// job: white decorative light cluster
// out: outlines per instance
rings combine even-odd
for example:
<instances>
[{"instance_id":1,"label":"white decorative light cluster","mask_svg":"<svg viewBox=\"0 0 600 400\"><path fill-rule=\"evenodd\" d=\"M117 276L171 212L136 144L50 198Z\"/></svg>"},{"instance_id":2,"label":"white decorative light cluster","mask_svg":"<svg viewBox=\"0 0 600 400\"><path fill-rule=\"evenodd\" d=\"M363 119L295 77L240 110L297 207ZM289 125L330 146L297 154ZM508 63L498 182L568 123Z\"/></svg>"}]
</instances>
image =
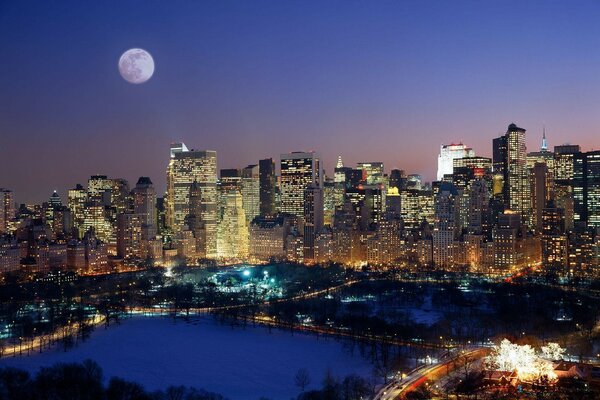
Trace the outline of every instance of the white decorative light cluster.
<instances>
[{"instance_id":1,"label":"white decorative light cluster","mask_svg":"<svg viewBox=\"0 0 600 400\"><path fill-rule=\"evenodd\" d=\"M550 381L555 381L557 378L552 361L560 360L566 351L556 343L550 343L546 346L541 347L541 351L537 353L534 348L529 345L520 345L512 343L506 338L500 344L494 347L491 354L486 359L486 365L488 369L499 371L516 371L520 380L534 382L546 377Z\"/></svg>"}]
</instances>

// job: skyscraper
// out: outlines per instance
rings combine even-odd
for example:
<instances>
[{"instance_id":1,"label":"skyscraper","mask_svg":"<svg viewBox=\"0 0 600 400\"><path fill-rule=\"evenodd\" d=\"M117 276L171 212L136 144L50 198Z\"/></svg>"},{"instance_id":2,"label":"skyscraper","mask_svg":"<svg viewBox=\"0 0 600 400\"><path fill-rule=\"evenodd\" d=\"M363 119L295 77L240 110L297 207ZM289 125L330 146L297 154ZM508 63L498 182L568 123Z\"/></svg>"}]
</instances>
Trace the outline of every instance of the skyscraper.
<instances>
[{"instance_id":1,"label":"skyscraper","mask_svg":"<svg viewBox=\"0 0 600 400\"><path fill-rule=\"evenodd\" d=\"M390 171L389 182L389 188L396 188L398 191L405 190L407 185L407 179L405 171L398 169L393 169Z\"/></svg>"},{"instance_id":2,"label":"skyscraper","mask_svg":"<svg viewBox=\"0 0 600 400\"><path fill-rule=\"evenodd\" d=\"M551 198L552 192L552 181L549 168L547 164L542 162L536 162L531 170L531 184L533 223L537 233L542 233L543 212Z\"/></svg>"},{"instance_id":3,"label":"skyscraper","mask_svg":"<svg viewBox=\"0 0 600 400\"><path fill-rule=\"evenodd\" d=\"M364 170L365 183L370 185L379 184L383 183L384 168L384 164L381 162L357 162L357 169Z\"/></svg>"},{"instance_id":4,"label":"skyscraper","mask_svg":"<svg viewBox=\"0 0 600 400\"><path fill-rule=\"evenodd\" d=\"M573 186L574 208L574 219L576 224L581 228L590 227L595 228L600 228L600 151L589 151L575 154L573 160Z\"/></svg>"},{"instance_id":5,"label":"skyscraper","mask_svg":"<svg viewBox=\"0 0 600 400\"><path fill-rule=\"evenodd\" d=\"M322 188L322 176L319 156L312 152L294 152L281 155L281 212L293 215L300 217L304 217L304 201L305 189L310 185L316 185Z\"/></svg>"},{"instance_id":6,"label":"skyscraper","mask_svg":"<svg viewBox=\"0 0 600 400\"><path fill-rule=\"evenodd\" d=\"M260 214L260 190L259 165L249 165L241 170L241 191L243 203L243 207L246 217L246 225L249 225L254 218Z\"/></svg>"},{"instance_id":7,"label":"skyscraper","mask_svg":"<svg viewBox=\"0 0 600 400\"><path fill-rule=\"evenodd\" d=\"M62 206L62 201L56 190L55 189L49 199L49 201L48 203L50 208L53 209Z\"/></svg>"},{"instance_id":8,"label":"skyscraper","mask_svg":"<svg viewBox=\"0 0 600 400\"><path fill-rule=\"evenodd\" d=\"M336 164L334 171L334 182L337 183L343 183L345 180L345 173L344 166L341 155L339 155Z\"/></svg>"},{"instance_id":9,"label":"skyscraper","mask_svg":"<svg viewBox=\"0 0 600 400\"><path fill-rule=\"evenodd\" d=\"M190 212L190 191L192 183L196 182L201 192L201 198L199 209L204 235L201 252L204 257L216 257L217 216L218 212L217 207L217 155L215 151L205 150L207 151L190 150L182 143L171 144L171 157L167 171L167 223L174 233L181 231L184 227L187 217Z\"/></svg>"},{"instance_id":10,"label":"skyscraper","mask_svg":"<svg viewBox=\"0 0 600 400\"><path fill-rule=\"evenodd\" d=\"M272 158L259 160L259 176L260 194L259 192L260 200L260 214L264 216L273 215L276 213L275 201L276 183L276 178L275 163Z\"/></svg>"},{"instance_id":11,"label":"skyscraper","mask_svg":"<svg viewBox=\"0 0 600 400\"><path fill-rule=\"evenodd\" d=\"M97 203L101 203L104 205L109 206L111 202L111 193L113 184L109 178L105 175L92 175L88 180L88 200Z\"/></svg>"},{"instance_id":12,"label":"skyscraper","mask_svg":"<svg viewBox=\"0 0 600 400\"><path fill-rule=\"evenodd\" d=\"M508 208L507 204L508 204L507 194L504 189L504 186L508 179L507 154L507 136L501 136L493 139L493 156L492 160L493 182L493 189L492 194L501 201L504 207Z\"/></svg>"},{"instance_id":13,"label":"skyscraper","mask_svg":"<svg viewBox=\"0 0 600 400\"><path fill-rule=\"evenodd\" d=\"M457 219L458 219L457 201L459 198L455 185L443 182L440 186L439 190L436 196L435 207L435 215L434 230L432 234L433 248L433 260L436 265L449 266L453 266L456 250L455 245L455 241L458 231Z\"/></svg>"},{"instance_id":14,"label":"skyscraper","mask_svg":"<svg viewBox=\"0 0 600 400\"><path fill-rule=\"evenodd\" d=\"M568 261L567 250L567 237L565 234L565 225L564 210L556 207L554 203L550 202L542 211L542 229L541 233L542 263L543 267L555 272L562 272L567 265Z\"/></svg>"},{"instance_id":15,"label":"skyscraper","mask_svg":"<svg viewBox=\"0 0 600 400\"><path fill-rule=\"evenodd\" d=\"M122 178L113 178L109 180L111 183L110 206L114 208L117 214L121 213L128 212L130 208L130 190L128 181Z\"/></svg>"},{"instance_id":16,"label":"skyscraper","mask_svg":"<svg viewBox=\"0 0 600 400\"><path fill-rule=\"evenodd\" d=\"M525 140L525 134L526 130L518 127L513 123L508 126L507 133L501 138L494 139L493 163L494 167L494 173L503 176L503 182L502 193L506 208L519 213L527 224L531 225L531 208L530 187L528 179L527 160L527 156Z\"/></svg>"},{"instance_id":17,"label":"skyscraper","mask_svg":"<svg viewBox=\"0 0 600 400\"><path fill-rule=\"evenodd\" d=\"M459 211L458 216L457 223L460 229L469 227L471 217L479 220L481 215L471 215L472 212L476 213L480 213L483 209L487 209L486 205L479 204L485 198L486 203L489 199L489 194L484 192L491 192L492 182L492 159L483 157L466 157L453 159L453 165L452 182L458 191L457 206ZM477 203L476 210L471 207L473 200ZM478 182L477 187L472 189L474 182ZM484 187L480 187L482 183Z\"/></svg>"},{"instance_id":18,"label":"skyscraper","mask_svg":"<svg viewBox=\"0 0 600 400\"><path fill-rule=\"evenodd\" d=\"M471 157L475 157L475 152L470 148L461 143L456 144L442 145L439 152L438 161L437 180L441 181L446 174L452 174L453 170L453 160L457 158Z\"/></svg>"},{"instance_id":19,"label":"skyscraper","mask_svg":"<svg viewBox=\"0 0 600 400\"><path fill-rule=\"evenodd\" d=\"M73 226L77 232L77 237L82 238L85 231L84 227L85 209L85 205L87 201L87 192L81 184L77 184L75 188L68 190L68 207L71 212Z\"/></svg>"},{"instance_id":20,"label":"skyscraper","mask_svg":"<svg viewBox=\"0 0 600 400\"><path fill-rule=\"evenodd\" d=\"M542 138L541 146L539 151L531 152L527 154L527 163L529 170L535 166L535 163L545 163L548 167L550 174L552 174L554 169L554 153L548 150L548 147L545 128L544 127Z\"/></svg>"},{"instance_id":21,"label":"skyscraper","mask_svg":"<svg viewBox=\"0 0 600 400\"><path fill-rule=\"evenodd\" d=\"M157 218L156 203L156 192L149 177L140 177L138 180L136 185L132 192L133 202L133 210L134 214L139 214L142 226L142 235L143 239L148 240L154 238L156 235L157 229L156 216Z\"/></svg>"},{"instance_id":22,"label":"skyscraper","mask_svg":"<svg viewBox=\"0 0 600 400\"><path fill-rule=\"evenodd\" d=\"M490 193L488 183L482 178L476 178L469 186L467 191L468 197L468 201L466 204L467 210L466 214L467 218L466 224L467 232L473 235L488 235L490 232L491 224L489 212L489 207ZM459 214L462 216L462 212Z\"/></svg>"},{"instance_id":23,"label":"skyscraper","mask_svg":"<svg viewBox=\"0 0 600 400\"><path fill-rule=\"evenodd\" d=\"M248 226L246 220L246 214L243 207L243 200L242 195L238 189L230 187L224 195L225 199L222 218L218 226L218 231L217 248L219 257L245 259L248 255L249 237Z\"/></svg>"},{"instance_id":24,"label":"skyscraper","mask_svg":"<svg viewBox=\"0 0 600 400\"><path fill-rule=\"evenodd\" d=\"M304 218L304 261L315 261L315 243L316 235L320 232L323 227L323 215L324 209L323 188L316 184L311 184L305 189L304 200L304 210L303 214Z\"/></svg>"},{"instance_id":25,"label":"skyscraper","mask_svg":"<svg viewBox=\"0 0 600 400\"><path fill-rule=\"evenodd\" d=\"M554 196L557 207L564 209L565 227L568 230L573 229L574 225L574 210L573 187L573 159L575 154L579 153L581 149L579 145L562 145L554 147L554 167L553 171L554 185Z\"/></svg>"},{"instance_id":26,"label":"skyscraper","mask_svg":"<svg viewBox=\"0 0 600 400\"><path fill-rule=\"evenodd\" d=\"M9 232L9 225L11 221L14 217L14 200L12 191L4 188L0 188L0 234Z\"/></svg>"},{"instance_id":27,"label":"skyscraper","mask_svg":"<svg viewBox=\"0 0 600 400\"><path fill-rule=\"evenodd\" d=\"M143 251L143 215L135 213L123 213L118 215L117 222L117 256L123 258L141 258Z\"/></svg>"}]
</instances>

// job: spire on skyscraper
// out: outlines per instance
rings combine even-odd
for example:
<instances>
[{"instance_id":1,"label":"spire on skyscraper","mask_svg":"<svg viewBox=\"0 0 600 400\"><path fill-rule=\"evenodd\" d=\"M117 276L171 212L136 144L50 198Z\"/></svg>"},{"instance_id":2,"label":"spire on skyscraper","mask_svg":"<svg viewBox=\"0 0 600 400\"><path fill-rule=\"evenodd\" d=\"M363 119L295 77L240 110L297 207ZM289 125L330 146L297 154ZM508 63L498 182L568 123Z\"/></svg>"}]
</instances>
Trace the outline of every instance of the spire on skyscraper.
<instances>
[{"instance_id":1,"label":"spire on skyscraper","mask_svg":"<svg viewBox=\"0 0 600 400\"><path fill-rule=\"evenodd\" d=\"M542 140L541 151L544 152L548 150L547 142L546 138L545 125L543 127L543 136Z\"/></svg>"},{"instance_id":2,"label":"spire on skyscraper","mask_svg":"<svg viewBox=\"0 0 600 400\"><path fill-rule=\"evenodd\" d=\"M338 155L337 163L336 164L336 168L342 168L344 167L341 155Z\"/></svg>"}]
</instances>

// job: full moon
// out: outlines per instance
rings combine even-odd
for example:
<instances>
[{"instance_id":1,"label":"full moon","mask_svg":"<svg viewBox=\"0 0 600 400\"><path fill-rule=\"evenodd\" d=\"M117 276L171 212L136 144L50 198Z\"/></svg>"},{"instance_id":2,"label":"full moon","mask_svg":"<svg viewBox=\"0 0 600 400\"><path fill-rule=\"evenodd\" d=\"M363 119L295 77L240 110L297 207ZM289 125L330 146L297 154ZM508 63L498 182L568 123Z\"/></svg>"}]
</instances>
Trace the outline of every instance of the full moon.
<instances>
[{"instance_id":1,"label":"full moon","mask_svg":"<svg viewBox=\"0 0 600 400\"><path fill-rule=\"evenodd\" d=\"M118 63L120 75L128 82L134 84L140 84L149 80L152 76L154 72L154 62L152 56L145 50L137 48L133 48L128 50L120 56L119 63Z\"/></svg>"}]
</instances>

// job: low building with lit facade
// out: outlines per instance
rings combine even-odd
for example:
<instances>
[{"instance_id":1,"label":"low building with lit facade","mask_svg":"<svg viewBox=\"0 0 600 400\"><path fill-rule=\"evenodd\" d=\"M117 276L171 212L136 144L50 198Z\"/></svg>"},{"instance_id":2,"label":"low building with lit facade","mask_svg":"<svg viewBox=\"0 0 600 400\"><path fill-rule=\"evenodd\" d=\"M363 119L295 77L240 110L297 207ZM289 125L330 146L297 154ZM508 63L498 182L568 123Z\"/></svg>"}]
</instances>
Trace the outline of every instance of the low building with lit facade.
<instances>
[{"instance_id":1,"label":"low building with lit facade","mask_svg":"<svg viewBox=\"0 0 600 400\"><path fill-rule=\"evenodd\" d=\"M315 242L315 261L321 263L325 263L333 261L334 257L333 237L333 233L330 227L325 227L316 235Z\"/></svg>"},{"instance_id":2,"label":"low building with lit facade","mask_svg":"<svg viewBox=\"0 0 600 400\"><path fill-rule=\"evenodd\" d=\"M249 255L251 259L259 261L267 261L271 259L286 259L286 250L285 241L289 228L288 223L284 217L280 215L278 216L265 216L255 218L250 225L249 230Z\"/></svg>"},{"instance_id":3,"label":"low building with lit facade","mask_svg":"<svg viewBox=\"0 0 600 400\"><path fill-rule=\"evenodd\" d=\"M0 273L12 272L19 270L21 257L20 250L16 239L10 238L0 238Z\"/></svg>"},{"instance_id":4,"label":"low building with lit facade","mask_svg":"<svg viewBox=\"0 0 600 400\"><path fill-rule=\"evenodd\" d=\"M84 239L85 246L86 266L86 274L105 274L111 272L111 270L108 261L108 245L95 237L91 236Z\"/></svg>"},{"instance_id":5,"label":"low building with lit facade","mask_svg":"<svg viewBox=\"0 0 600 400\"><path fill-rule=\"evenodd\" d=\"M589 229L573 230L568 232L567 239L568 271L569 275L577 277L592 278L598 275L598 266L595 262L595 245L594 232Z\"/></svg>"},{"instance_id":6,"label":"low building with lit facade","mask_svg":"<svg viewBox=\"0 0 600 400\"><path fill-rule=\"evenodd\" d=\"M108 245L99 240L91 231L87 231L82 240L73 239L68 242L66 246L66 269L81 275L98 274L104 274L112 272L108 260Z\"/></svg>"},{"instance_id":7,"label":"low building with lit facade","mask_svg":"<svg viewBox=\"0 0 600 400\"><path fill-rule=\"evenodd\" d=\"M493 230L494 258L494 270L497 272L504 272L509 271L518 267L522 264L524 258L522 248L522 244L519 237L521 228L521 215L516 213L508 211L499 216L499 220L498 224Z\"/></svg>"},{"instance_id":8,"label":"low building with lit facade","mask_svg":"<svg viewBox=\"0 0 600 400\"><path fill-rule=\"evenodd\" d=\"M142 234L143 230L144 215L133 213L127 213L118 215L117 234L117 256L124 259L139 259L144 258L143 238Z\"/></svg>"},{"instance_id":9,"label":"low building with lit facade","mask_svg":"<svg viewBox=\"0 0 600 400\"><path fill-rule=\"evenodd\" d=\"M67 269L82 275L87 270L86 265L86 249L84 243L75 239L73 239L68 243L67 248Z\"/></svg>"},{"instance_id":10,"label":"low building with lit facade","mask_svg":"<svg viewBox=\"0 0 600 400\"><path fill-rule=\"evenodd\" d=\"M175 234L174 239L175 247L177 250L177 256L179 260L192 265L196 265L198 259L202 257L201 253L197 251L197 241L192 231L188 229L182 229Z\"/></svg>"}]
</instances>

